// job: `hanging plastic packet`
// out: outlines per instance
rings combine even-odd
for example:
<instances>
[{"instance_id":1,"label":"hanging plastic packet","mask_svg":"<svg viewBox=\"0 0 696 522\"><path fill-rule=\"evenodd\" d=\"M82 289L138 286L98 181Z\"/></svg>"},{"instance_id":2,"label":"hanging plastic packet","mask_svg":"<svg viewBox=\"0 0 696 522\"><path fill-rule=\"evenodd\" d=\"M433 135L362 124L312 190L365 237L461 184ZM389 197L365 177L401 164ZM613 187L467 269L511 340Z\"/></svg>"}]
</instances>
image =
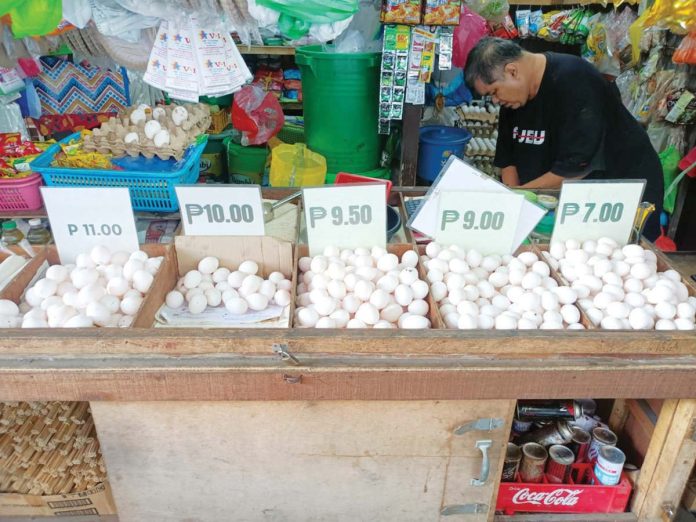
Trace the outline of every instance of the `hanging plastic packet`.
<instances>
[{"instance_id":1,"label":"hanging plastic packet","mask_svg":"<svg viewBox=\"0 0 696 522\"><path fill-rule=\"evenodd\" d=\"M438 70L452 70L453 37L453 29L448 27L442 27L440 30L439 49Z\"/></svg>"},{"instance_id":2,"label":"hanging plastic packet","mask_svg":"<svg viewBox=\"0 0 696 522\"><path fill-rule=\"evenodd\" d=\"M516 23L520 38L525 38L529 37L530 22L530 18L531 12L529 9L519 9L516 13Z\"/></svg>"},{"instance_id":3,"label":"hanging plastic packet","mask_svg":"<svg viewBox=\"0 0 696 522\"><path fill-rule=\"evenodd\" d=\"M406 83L406 76L408 68L408 54L410 39L410 27L403 25L386 25L384 34L382 60L380 76L380 86L378 132L382 134L389 134L391 129L390 120L401 120L403 113L403 104L405 99Z\"/></svg>"},{"instance_id":4,"label":"hanging plastic packet","mask_svg":"<svg viewBox=\"0 0 696 522\"><path fill-rule=\"evenodd\" d=\"M540 30L543 26L543 13L541 9L538 9L531 11L529 22L529 32L531 36L537 36Z\"/></svg>"}]
</instances>

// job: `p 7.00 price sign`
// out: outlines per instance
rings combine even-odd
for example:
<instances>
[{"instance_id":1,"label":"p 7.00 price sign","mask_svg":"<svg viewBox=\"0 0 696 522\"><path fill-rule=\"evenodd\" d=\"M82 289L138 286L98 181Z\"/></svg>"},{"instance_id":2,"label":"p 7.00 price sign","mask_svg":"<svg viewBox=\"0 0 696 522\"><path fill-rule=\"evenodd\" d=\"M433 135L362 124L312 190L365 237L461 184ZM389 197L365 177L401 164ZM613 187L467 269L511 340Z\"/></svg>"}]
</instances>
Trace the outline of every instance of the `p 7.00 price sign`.
<instances>
[{"instance_id":1,"label":"p 7.00 price sign","mask_svg":"<svg viewBox=\"0 0 696 522\"><path fill-rule=\"evenodd\" d=\"M42 187L41 191L60 258L62 263L72 263L78 254L90 251L95 245L106 245L112 252L123 251L133 252L139 249L139 242L128 188L83 188L61 187Z\"/></svg>"},{"instance_id":2,"label":"p 7.00 price sign","mask_svg":"<svg viewBox=\"0 0 696 522\"><path fill-rule=\"evenodd\" d=\"M303 198L307 233L310 255L320 254L326 246L336 246L342 248L386 246L386 225L385 184L362 184L303 188Z\"/></svg>"},{"instance_id":3,"label":"p 7.00 price sign","mask_svg":"<svg viewBox=\"0 0 696 522\"><path fill-rule=\"evenodd\" d=\"M506 254L511 252L520 212L522 208L523 198L522 194L458 191L445 191L440 194L439 217L435 235L436 241L446 245L456 244L466 249L475 249L485 254Z\"/></svg>"},{"instance_id":4,"label":"p 7.00 price sign","mask_svg":"<svg viewBox=\"0 0 696 522\"><path fill-rule=\"evenodd\" d=\"M638 206L641 201L645 184L644 180L574 181L570 180L563 183L556 215L552 241L564 241L568 239L575 239L581 241L603 237L610 237L623 246L629 241Z\"/></svg>"},{"instance_id":5,"label":"p 7.00 price sign","mask_svg":"<svg viewBox=\"0 0 696 522\"><path fill-rule=\"evenodd\" d=\"M180 186L176 187L184 231L185 235L195 235L208 236L219 235L235 236L264 235L265 231L260 187L256 185L244 186L200 185L196 186Z\"/></svg>"}]
</instances>

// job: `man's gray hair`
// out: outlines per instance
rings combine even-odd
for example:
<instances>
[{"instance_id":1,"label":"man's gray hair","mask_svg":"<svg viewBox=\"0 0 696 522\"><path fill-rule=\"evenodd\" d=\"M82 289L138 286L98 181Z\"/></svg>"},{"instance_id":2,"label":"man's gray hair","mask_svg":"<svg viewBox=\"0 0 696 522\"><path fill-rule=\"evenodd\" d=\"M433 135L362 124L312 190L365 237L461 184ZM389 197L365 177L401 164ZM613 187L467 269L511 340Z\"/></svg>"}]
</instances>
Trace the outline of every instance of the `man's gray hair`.
<instances>
[{"instance_id":1,"label":"man's gray hair","mask_svg":"<svg viewBox=\"0 0 696 522\"><path fill-rule=\"evenodd\" d=\"M486 84L490 84L502 78L502 71L506 65L515 61L521 58L523 51L519 45L509 40L492 37L485 37L478 42L470 52L467 59L465 71L466 80L469 85L473 87L476 80L480 80Z\"/></svg>"}]
</instances>

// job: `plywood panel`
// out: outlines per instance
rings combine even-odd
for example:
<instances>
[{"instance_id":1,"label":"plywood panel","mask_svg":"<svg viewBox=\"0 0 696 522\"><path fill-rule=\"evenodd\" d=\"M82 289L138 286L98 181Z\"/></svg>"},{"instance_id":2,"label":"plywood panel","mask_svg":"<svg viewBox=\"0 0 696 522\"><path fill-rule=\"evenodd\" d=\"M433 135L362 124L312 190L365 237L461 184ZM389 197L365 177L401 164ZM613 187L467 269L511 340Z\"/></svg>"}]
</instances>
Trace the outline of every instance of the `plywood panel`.
<instances>
[{"instance_id":1,"label":"plywood panel","mask_svg":"<svg viewBox=\"0 0 696 522\"><path fill-rule=\"evenodd\" d=\"M262 520L343 521L370 520L408 522L438 520L443 502L471 502L492 504L495 479L464 497L471 478L478 476L481 465L480 453L474 446L476 438L492 438L498 457L507 438L507 424L493 432L475 433L454 441L453 429L480 416L509 415L512 401L457 401L371 402L343 401L325 402L296 401L290 402L167 402L151 403L95 402L91 405L121 521L251 521ZM492 512L465 518L477 522L492 519ZM456 515L445 520L463 519Z\"/></svg>"}]
</instances>

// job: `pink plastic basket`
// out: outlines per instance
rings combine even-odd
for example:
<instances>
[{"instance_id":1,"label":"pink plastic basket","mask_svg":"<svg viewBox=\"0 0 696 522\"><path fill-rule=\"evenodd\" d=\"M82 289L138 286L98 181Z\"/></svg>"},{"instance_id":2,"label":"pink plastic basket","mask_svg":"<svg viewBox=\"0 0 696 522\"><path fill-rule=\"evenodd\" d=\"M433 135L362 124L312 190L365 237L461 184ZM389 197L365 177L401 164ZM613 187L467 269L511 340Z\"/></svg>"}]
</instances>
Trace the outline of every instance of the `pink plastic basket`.
<instances>
[{"instance_id":1,"label":"pink plastic basket","mask_svg":"<svg viewBox=\"0 0 696 522\"><path fill-rule=\"evenodd\" d=\"M25 178L13 179L0 179L0 211L36 210L42 207L43 203L40 192L40 187L43 182L41 175L37 173L34 173Z\"/></svg>"}]
</instances>

